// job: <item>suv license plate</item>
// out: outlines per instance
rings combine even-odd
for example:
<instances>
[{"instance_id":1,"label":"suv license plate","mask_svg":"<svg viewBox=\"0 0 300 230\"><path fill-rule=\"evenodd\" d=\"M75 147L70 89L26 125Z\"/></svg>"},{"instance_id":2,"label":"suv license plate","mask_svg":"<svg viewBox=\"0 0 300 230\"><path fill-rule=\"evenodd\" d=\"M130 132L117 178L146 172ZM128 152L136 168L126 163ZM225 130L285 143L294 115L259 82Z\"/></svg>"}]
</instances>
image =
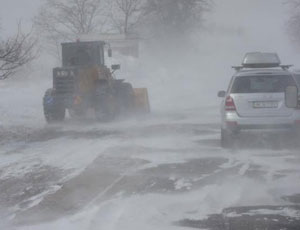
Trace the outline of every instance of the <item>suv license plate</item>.
<instances>
[{"instance_id":1,"label":"suv license plate","mask_svg":"<svg viewBox=\"0 0 300 230\"><path fill-rule=\"evenodd\" d=\"M258 102L253 102L253 108L278 108L278 102L274 101L256 101Z\"/></svg>"}]
</instances>

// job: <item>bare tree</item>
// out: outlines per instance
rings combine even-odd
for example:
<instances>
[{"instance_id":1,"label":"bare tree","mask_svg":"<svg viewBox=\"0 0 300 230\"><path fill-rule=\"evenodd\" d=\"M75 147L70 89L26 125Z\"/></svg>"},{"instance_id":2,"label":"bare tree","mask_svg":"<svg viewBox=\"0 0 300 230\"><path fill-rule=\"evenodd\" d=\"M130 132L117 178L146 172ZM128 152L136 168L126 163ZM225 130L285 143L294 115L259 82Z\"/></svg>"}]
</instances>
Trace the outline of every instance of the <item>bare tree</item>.
<instances>
[{"instance_id":1,"label":"bare tree","mask_svg":"<svg viewBox=\"0 0 300 230\"><path fill-rule=\"evenodd\" d=\"M141 22L144 16L143 11L145 4L146 0L111 0L111 4L112 4L110 17L112 22L111 22L113 29L117 29L119 33L123 34L127 34L132 33L137 31L137 27Z\"/></svg>"},{"instance_id":2,"label":"bare tree","mask_svg":"<svg viewBox=\"0 0 300 230\"><path fill-rule=\"evenodd\" d=\"M192 30L199 27L199 26L203 20L203 14L210 9L212 0L147 0L146 8L145 14L148 15L148 20L149 26L146 28L155 36L162 37L167 36L168 38L172 36L176 37L188 34Z\"/></svg>"},{"instance_id":3,"label":"bare tree","mask_svg":"<svg viewBox=\"0 0 300 230\"><path fill-rule=\"evenodd\" d=\"M0 80L6 79L12 75L23 66L33 60L36 56L35 48L36 40L32 38L31 33L26 34L21 31L21 27L19 23L17 34L14 36L5 40L0 40Z\"/></svg>"},{"instance_id":4,"label":"bare tree","mask_svg":"<svg viewBox=\"0 0 300 230\"><path fill-rule=\"evenodd\" d=\"M46 0L46 2L41 8L38 14L34 19L34 24L37 29L38 33L45 35L46 41L50 43L55 46L56 50L55 52L59 52L60 46L59 46L61 41L74 40L80 35L91 34L102 30L105 25L107 15L103 8L103 0Z\"/></svg>"}]
</instances>

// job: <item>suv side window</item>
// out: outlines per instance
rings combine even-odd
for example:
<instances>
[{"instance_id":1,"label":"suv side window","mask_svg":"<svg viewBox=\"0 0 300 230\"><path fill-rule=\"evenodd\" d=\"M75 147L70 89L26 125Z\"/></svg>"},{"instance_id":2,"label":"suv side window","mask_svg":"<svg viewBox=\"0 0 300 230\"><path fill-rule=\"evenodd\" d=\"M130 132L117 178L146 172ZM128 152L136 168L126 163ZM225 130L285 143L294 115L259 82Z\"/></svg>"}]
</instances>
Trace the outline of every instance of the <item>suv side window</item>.
<instances>
[{"instance_id":1,"label":"suv side window","mask_svg":"<svg viewBox=\"0 0 300 230\"><path fill-rule=\"evenodd\" d=\"M294 74L294 77L298 85L299 88L300 86L300 74Z\"/></svg>"},{"instance_id":2,"label":"suv side window","mask_svg":"<svg viewBox=\"0 0 300 230\"><path fill-rule=\"evenodd\" d=\"M233 81L234 83L235 76L233 76L230 81L227 91L227 93L229 93L232 87Z\"/></svg>"}]
</instances>

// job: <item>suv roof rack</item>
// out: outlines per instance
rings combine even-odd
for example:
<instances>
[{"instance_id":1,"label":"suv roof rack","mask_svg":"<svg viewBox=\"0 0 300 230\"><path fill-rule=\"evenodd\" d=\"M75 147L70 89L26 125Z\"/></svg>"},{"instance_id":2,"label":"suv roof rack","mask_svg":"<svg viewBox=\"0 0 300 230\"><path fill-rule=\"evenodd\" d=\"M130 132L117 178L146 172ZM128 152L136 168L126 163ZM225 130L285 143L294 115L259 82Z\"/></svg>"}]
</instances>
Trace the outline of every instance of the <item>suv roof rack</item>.
<instances>
[{"instance_id":1,"label":"suv roof rack","mask_svg":"<svg viewBox=\"0 0 300 230\"><path fill-rule=\"evenodd\" d=\"M291 65L281 65L281 62L277 53L268 53L254 52L250 52L252 53L247 53L244 58L241 66L235 66L231 67L233 68L237 71L239 71L246 68L274 68L279 67L286 71L288 69L293 66Z\"/></svg>"},{"instance_id":2,"label":"suv roof rack","mask_svg":"<svg viewBox=\"0 0 300 230\"><path fill-rule=\"evenodd\" d=\"M280 65L280 66L283 70L287 70L292 67L294 66L292 65Z\"/></svg>"},{"instance_id":3,"label":"suv roof rack","mask_svg":"<svg viewBox=\"0 0 300 230\"><path fill-rule=\"evenodd\" d=\"M242 66L233 66L231 67L237 71L239 71L243 69L253 69L268 68L272 68L279 67L283 69L283 70L287 70L292 67L294 66L292 65L286 65L270 66L271 65L267 66L268 65L255 66L249 67L251 66L246 66L240 65Z\"/></svg>"}]
</instances>

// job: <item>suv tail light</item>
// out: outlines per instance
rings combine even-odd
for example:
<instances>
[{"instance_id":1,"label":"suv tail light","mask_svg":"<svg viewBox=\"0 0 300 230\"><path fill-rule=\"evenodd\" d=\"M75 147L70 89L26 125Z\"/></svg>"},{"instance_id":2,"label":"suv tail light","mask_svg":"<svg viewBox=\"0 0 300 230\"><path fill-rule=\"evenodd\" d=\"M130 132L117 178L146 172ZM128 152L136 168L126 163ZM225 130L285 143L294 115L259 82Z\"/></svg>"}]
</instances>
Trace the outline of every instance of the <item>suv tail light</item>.
<instances>
[{"instance_id":1,"label":"suv tail light","mask_svg":"<svg viewBox=\"0 0 300 230\"><path fill-rule=\"evenodd\" d=\"M228 111L236 111L236 107L233 99L231 96L227 96L225 102L225 110Z\"/></svg>"}]
</instances>

